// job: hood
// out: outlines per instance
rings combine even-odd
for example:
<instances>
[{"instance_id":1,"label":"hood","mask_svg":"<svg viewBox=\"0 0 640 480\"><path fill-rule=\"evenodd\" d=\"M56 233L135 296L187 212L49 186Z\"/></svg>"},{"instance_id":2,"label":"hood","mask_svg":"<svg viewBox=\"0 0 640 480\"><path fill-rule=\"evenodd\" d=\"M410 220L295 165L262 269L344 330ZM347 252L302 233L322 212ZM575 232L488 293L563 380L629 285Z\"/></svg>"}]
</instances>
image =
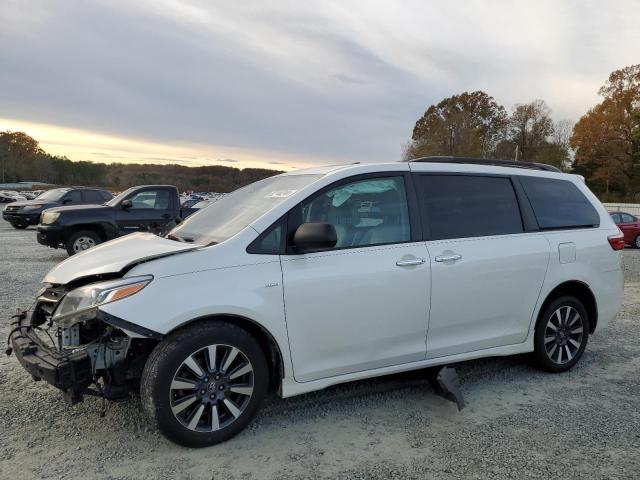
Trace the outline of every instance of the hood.
<instances>
[{"instance_id":1,"label":"hood","mask_svg":"<svg viewBox=\"0 0 640 480\"><path fill-rule=\"evenodd\" d=\"M102 244L66 259L48 272L42 282L57 284L67 284L80 278L98 275L119 273L124 269L141 262L199 248L201 245L187 244L162 238L150 233L133 233Z\"/></svg>"},{"instance_id":2,"label":"hood","mask_svg":"<svg viewBox=\"0 0 640 480\"><path fill-rule=\"evenodd\" d=\"M57 206L53 208L48 209L49 211L54 212L63 213L66 211L96 210L107 210L113 208L106 205L100 205L96 204L92 205L77 205Z\"/></svg>"},{"instance_id":3,"label":"hood","mask_svg":"<svg viewBox=\"0 0 640 480\"><path fill-rule=\"evenodd\" d=\"M48 207L46 206L55 206L60 204L56 202L44 201L39 201L36 199L33 200L28 200L11 202L11 203L7 205L11 205L13 207L23 207L31 205L43 205L43 209Z\"/></svg>"}]
</instances>

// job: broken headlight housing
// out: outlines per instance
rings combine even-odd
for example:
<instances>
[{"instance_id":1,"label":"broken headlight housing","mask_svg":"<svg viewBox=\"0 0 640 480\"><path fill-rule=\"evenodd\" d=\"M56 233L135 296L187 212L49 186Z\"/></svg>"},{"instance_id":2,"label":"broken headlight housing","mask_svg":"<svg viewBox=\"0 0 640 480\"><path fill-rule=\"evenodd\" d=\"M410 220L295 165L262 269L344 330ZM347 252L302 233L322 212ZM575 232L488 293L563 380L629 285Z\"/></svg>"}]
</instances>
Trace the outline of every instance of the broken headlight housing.
<instances>
[{"instance_id":1,"label":"broken headlight housing","mask_svg":"<svg viewBox=\"0 0 640 480\"><path fill-rule=\"evenodd\" d=\"M64 296L55 310L52 318L59 327L66 328L76 323L94 318L97 308L102 305L129 297L139 292L152 281L153 276L140 276L85 285L71 291Z\"/></svg>"}]
</instances>

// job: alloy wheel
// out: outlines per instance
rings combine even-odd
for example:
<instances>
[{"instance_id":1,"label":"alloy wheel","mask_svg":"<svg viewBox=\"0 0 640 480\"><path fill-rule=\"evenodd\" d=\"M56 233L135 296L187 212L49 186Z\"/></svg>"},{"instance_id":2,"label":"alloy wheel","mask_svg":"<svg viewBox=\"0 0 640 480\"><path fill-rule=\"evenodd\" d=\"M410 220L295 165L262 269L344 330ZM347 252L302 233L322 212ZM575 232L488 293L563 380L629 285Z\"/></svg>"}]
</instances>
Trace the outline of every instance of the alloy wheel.
<instances>
[{"instance_id":1,"label":"alloy wheel","mask_svg":"<svg viewBox=\"0 0 640 480\"><path fill-rule=\"evenodd\" d=\"M253 366L246 355L234 346L215 344L200 349L188 356L181 364L174 374L170 388L170 405L175 418L184 426L192 431L205 432L213 432L228 426L240 417L250 402L254 386Z\"/></svg>"},{"instance_id":2,"label":"alloy wheel","mask_svg":"<svg viewBox=\"0 0 640 480\"><path fill-rule=\"evenodd\" d=\"M93 247L97 244L94 239L89 237L81 236L74 241L73 246L73 250L77 253L88 249Z\"/></svg>"},{"instance_id":3,"label":"alloy wheel","mask_svg":"<svg viewBox=\"0 0 640 480\"><path fill-rule=\"evenodd\" d=\"M549 318L546 325L544 337L544 344L547 355L552 362L561 365L569 362L576 356L583 342L584 330L584 325L582 317L576 309L570 306L565 306L560 307L553 312Z\"/></svg>"}]
</instances>

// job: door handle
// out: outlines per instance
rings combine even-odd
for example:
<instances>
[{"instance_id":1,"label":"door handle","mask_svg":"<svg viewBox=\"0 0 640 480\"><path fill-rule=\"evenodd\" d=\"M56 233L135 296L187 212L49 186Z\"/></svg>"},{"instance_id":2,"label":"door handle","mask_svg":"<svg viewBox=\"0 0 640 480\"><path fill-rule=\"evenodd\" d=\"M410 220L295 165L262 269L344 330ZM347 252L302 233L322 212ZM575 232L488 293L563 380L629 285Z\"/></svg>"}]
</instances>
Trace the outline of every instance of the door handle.
<instances>
[{"instance_id":1,"label":"door handle","mask_svg":"<svg viewBox=\"0 0 640 480\"><path fill-rule=\"evenodd\" d=\"M440 255L435 257L434 260L437 262L456 261L461 259L463 255L457 254L447 254L445 255Z\"/></svg>"},{"instance_id":2,"label":"door handle","mask_svg":"<svg viewBox=\"0 0 640 480\"><path fill-rule=\"evenodd\" d=\"M396 262L396 265L400 267L421 265L425 263L425 259L421 258L415 258L417 259L404 260L400 260Z\"/></svg>"}]
</instances>

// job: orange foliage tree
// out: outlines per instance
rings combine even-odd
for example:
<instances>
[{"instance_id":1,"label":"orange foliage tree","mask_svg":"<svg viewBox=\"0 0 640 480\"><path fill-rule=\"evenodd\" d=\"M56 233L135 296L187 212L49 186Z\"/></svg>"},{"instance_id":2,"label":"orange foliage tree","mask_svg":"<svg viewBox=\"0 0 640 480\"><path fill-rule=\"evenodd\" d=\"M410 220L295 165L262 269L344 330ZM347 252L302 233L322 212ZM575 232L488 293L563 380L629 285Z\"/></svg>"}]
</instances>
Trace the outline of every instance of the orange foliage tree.
<instances>
[{"instance_id":1,"label":"orange foliage tree","mask_svg":"<svg viewBox=\"0 0 640 480\"><path fill-rule=\"evenodd\" d=\"M576 123L571 140L571 145L575 150L575 158L574 171L585 176L592 189L605 200L616 199L639 200L640 184L640 64L625 67L611 73L607 82L600 88L599 93L604 99L590 110Z\"/></svg>"}]
</instances>

